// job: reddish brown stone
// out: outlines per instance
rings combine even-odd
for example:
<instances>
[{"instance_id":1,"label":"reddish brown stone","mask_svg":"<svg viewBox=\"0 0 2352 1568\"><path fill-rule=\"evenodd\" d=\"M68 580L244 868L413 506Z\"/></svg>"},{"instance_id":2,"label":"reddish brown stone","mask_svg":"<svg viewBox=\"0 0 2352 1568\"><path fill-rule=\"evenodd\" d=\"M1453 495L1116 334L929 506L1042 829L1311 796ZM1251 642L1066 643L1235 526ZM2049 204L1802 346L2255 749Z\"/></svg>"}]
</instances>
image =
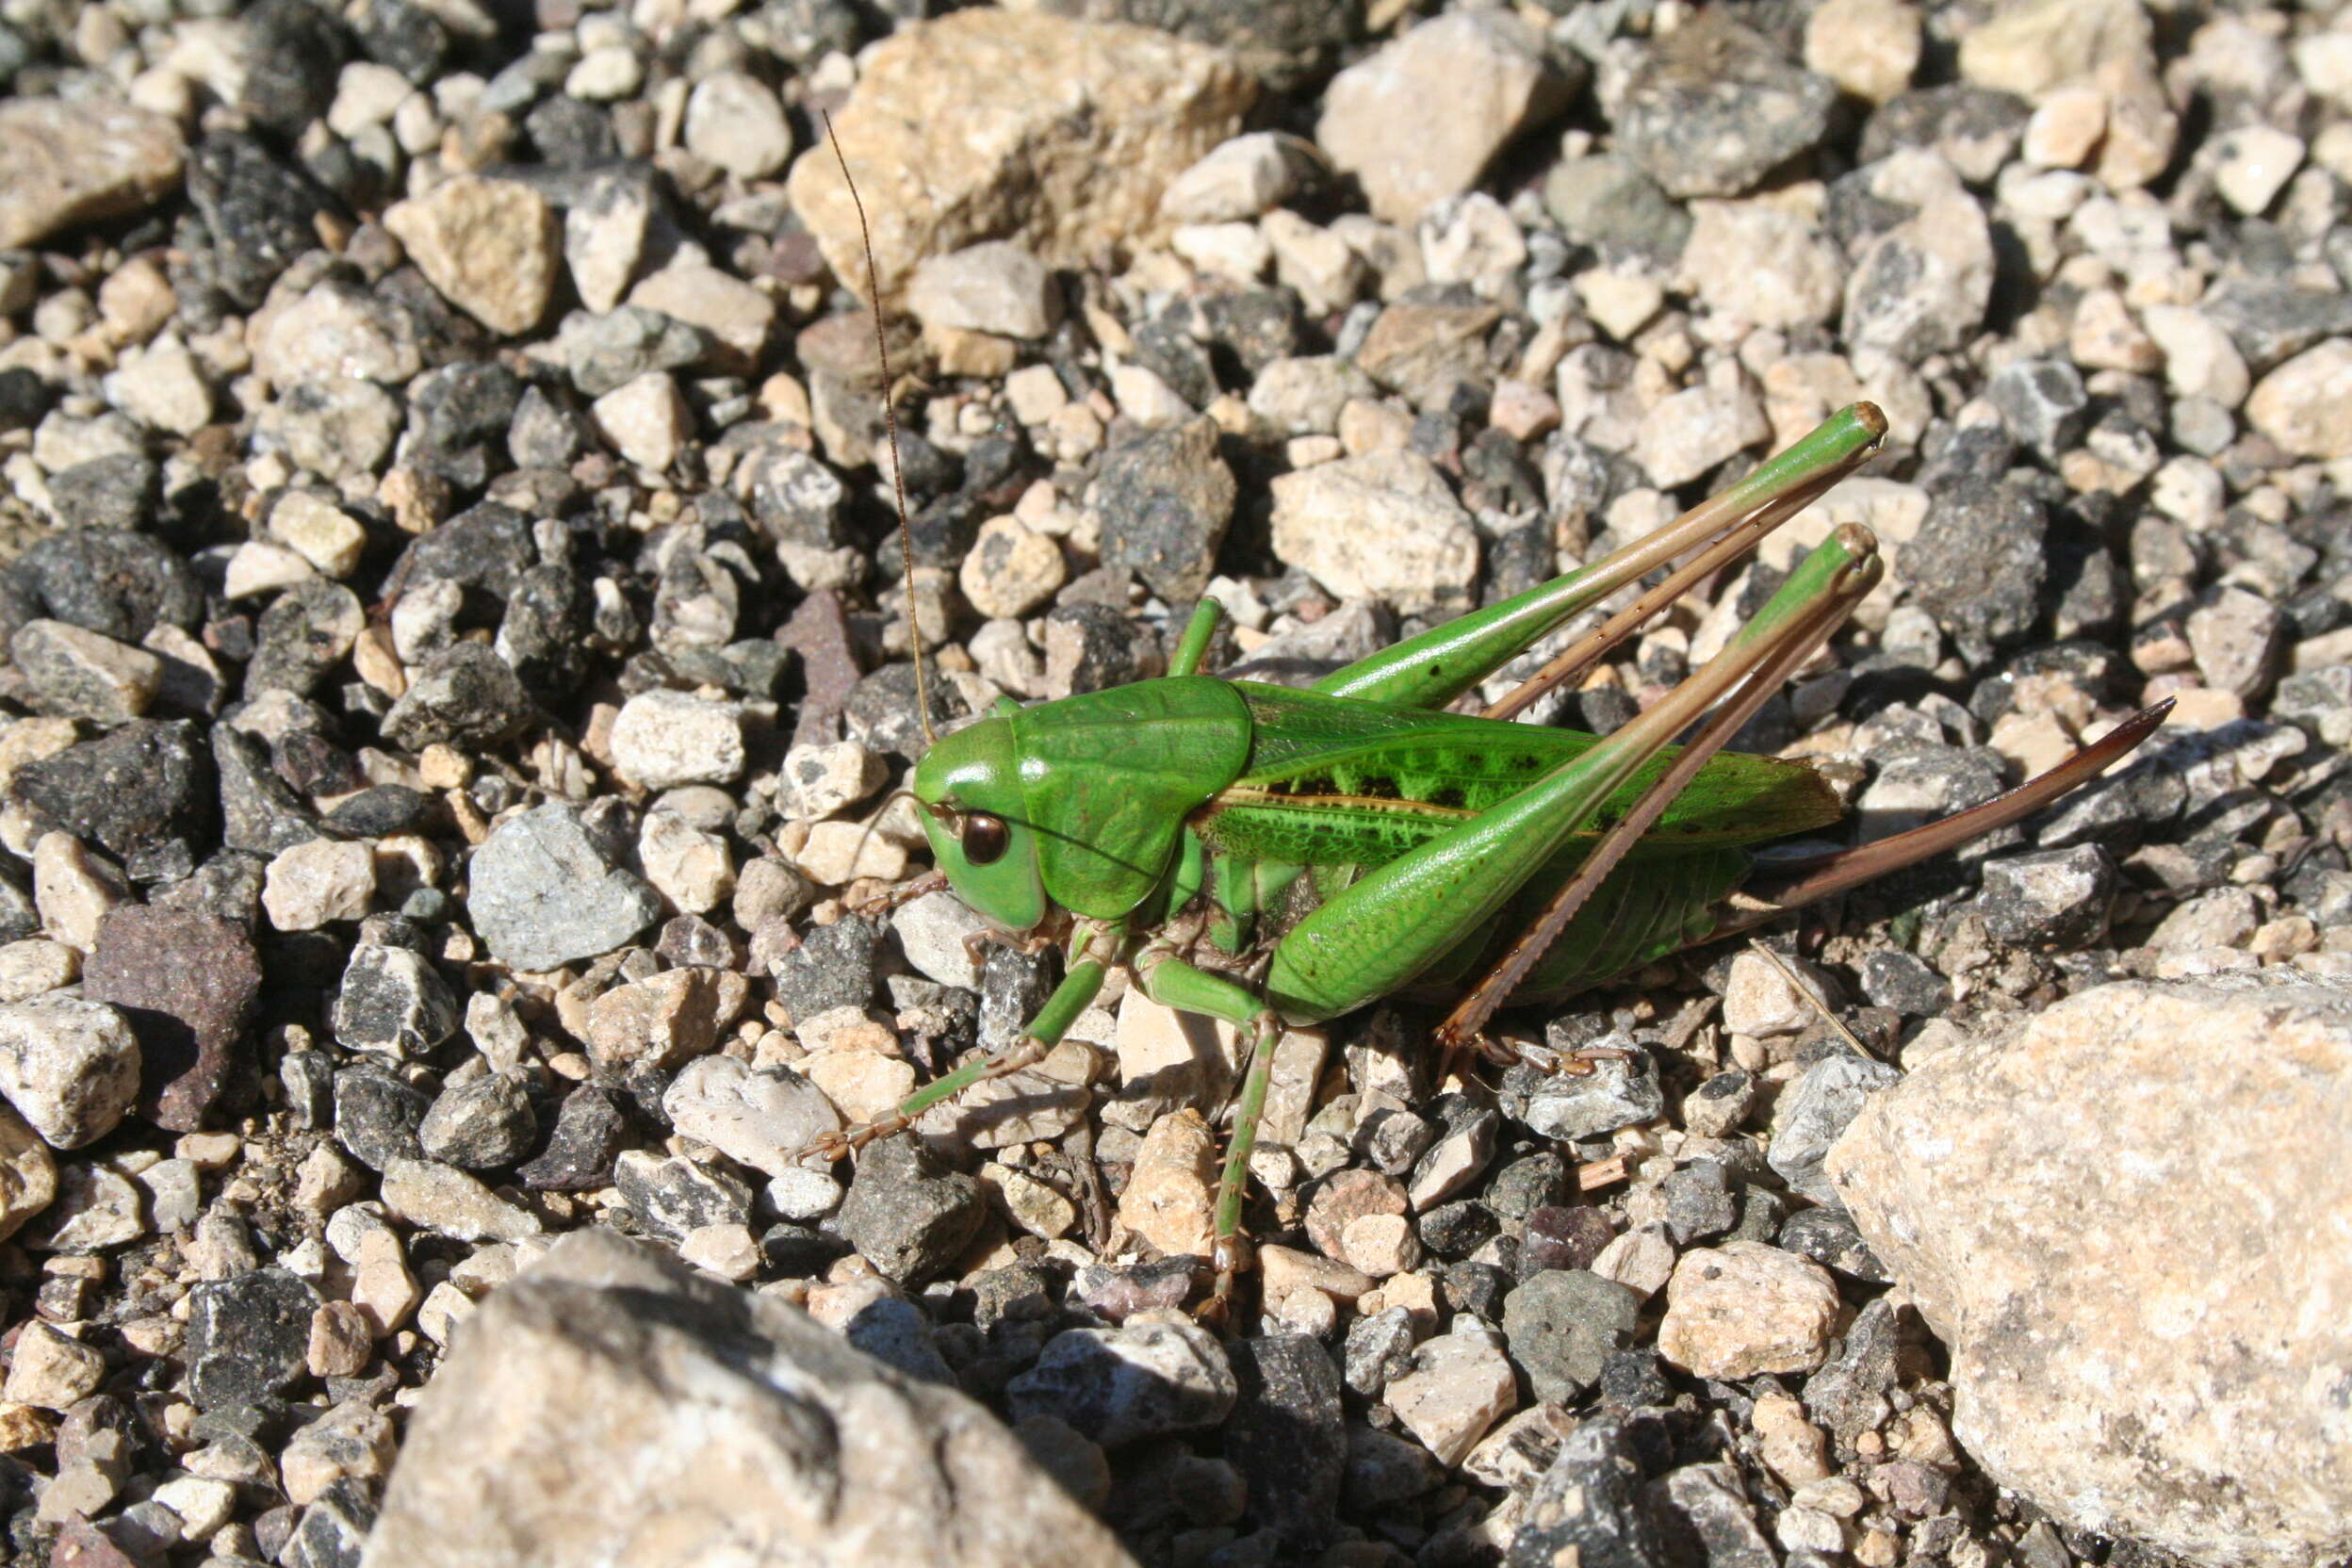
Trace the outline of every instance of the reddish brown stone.
<instances>
[{"instance_id":1,"label":"reddish brown stone","mask_svg":"<svg viewBox=\"0 0 2352 1568\"><path fill-rule=\"evenodd\" d=\"M793 744L828 744L841 739L840 715L862 676L851 647L846 619L839 595L828 588L809 593L774 640L799 654L803 662L807 694L799 708Z\"/></svg>"},{"instance_id":2,"label":"reddish brown stone","mask_svg":"<svg viewBox=\"0 0 2352 1568\"><path fill-rule=\"evenodd\" d=\"M68 1519L60 1528L49 1559L50 1568L139 1568L138 1561L85 1518L76 1515Z\"/></svg>"},{"instance_id":3,"label":"reddish brown stone","mask_svg":"<svg viewBox=\"0 0 2352 1568\"><path fill-rule=\"evenodd\" d=\"M1409 1211L1404 1184L1377 1171L1349 1168L1334 1173L1318 1185L1309 1202L1305 1222L1310 1240L1327 1257L1343 1258L1339 1238L1350 1221L1370 1215L1403 1216Z\"/></svg>"},{"instance_id":4,"label":"reddish brown stone","mask_svg":"<svg viewBox=\"0 0 2352 1568\"><path fill-rule=\"evenodd\" d=\"M138 1035L143 1056L140 1115L168 1131L197 1130L218 1098L245 1033L263 975L250 938L237 925L196 911L127 905L111 912L100 929L97 949L84 967L84 995L120 1007Z\"/></svg>"}]
</instances>

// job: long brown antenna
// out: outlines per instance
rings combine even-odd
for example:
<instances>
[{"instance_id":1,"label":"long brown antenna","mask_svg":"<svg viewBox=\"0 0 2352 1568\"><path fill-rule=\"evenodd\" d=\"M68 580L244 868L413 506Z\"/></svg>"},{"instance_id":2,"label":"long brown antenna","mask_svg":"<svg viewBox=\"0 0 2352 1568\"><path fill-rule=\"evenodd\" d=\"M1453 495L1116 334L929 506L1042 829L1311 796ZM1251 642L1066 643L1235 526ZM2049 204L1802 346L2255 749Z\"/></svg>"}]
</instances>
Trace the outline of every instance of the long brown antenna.
<instances>
[{"instance_id":1,"label":"long brown antenna","mask_svg":"<svg viewBox=\"0 0 2352 1568\"><path fill-rule=\"evenodd\" d=\"M821 111L828 141L837 157L858 218L869 276L869 295L874 319L882 386L882 400L896 510L900 524L903 574L910 644L915 666L918 718L927 746L937 741L930 719L926 675L914 580L914 562L894 411L894 388L882 317L883 306L867 218L828 111Z\"/></svg>"}]
</instances>

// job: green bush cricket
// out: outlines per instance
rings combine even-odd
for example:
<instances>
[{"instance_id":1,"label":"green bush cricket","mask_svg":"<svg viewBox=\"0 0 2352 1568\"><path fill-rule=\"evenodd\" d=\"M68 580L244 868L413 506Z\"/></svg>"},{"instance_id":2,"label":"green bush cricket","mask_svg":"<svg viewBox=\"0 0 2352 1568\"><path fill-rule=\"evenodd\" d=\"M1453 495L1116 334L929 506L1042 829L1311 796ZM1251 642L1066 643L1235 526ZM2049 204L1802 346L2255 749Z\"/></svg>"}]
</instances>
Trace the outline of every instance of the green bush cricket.
<instances>
[{"instance_id":1,"label":"green bush cricket","mask_svg":"<svg viewBox=\"0 0 2352 1568\"><path fill-rule=\"evenodd\" d=\"M2131 751L2160 725L2169 702L2141 712L2050 772L1975 808L1878 842L1776 867L1769 883L1751 887L1755 846L1838 824L1842 805L1809 764L1722 750L1770 695L1838 630L1884 573L1873 536L1848 523L1817 547L1722 652L1663 699L1605 738L1511 722L1510 714L1582 671L1693 585L1734 562L1875 454L1886 429L1878 408L1854 403L1723 494L1603 560L1425 632L1296 690L1202 673L1220 607L1200 603L1161 678L1022 709L1011 701L933 742L908 780L941 881L1002 932L1066 939L1066 975L1011 1048L966 1062L914 1093L890 1118L824 1138L810 1152L838 1158L979 1084L1037 1064L1061 1039L1120 964L1154 1002L1227 1022L1240 1031L1244 1065L1213 1216L1217 1303L1250 1255L1241 1222L1251 1152L1282 1026L1324 1021L1409 989L1462 992L1435 1035L1446 1051L1512 1059L1484 1028L1505 1001L1560 998L1912 863L2032 813ZM1541 639L1666 567L1674 570L1479 715L1445 710Z\"/></svg>"}]
</instances>

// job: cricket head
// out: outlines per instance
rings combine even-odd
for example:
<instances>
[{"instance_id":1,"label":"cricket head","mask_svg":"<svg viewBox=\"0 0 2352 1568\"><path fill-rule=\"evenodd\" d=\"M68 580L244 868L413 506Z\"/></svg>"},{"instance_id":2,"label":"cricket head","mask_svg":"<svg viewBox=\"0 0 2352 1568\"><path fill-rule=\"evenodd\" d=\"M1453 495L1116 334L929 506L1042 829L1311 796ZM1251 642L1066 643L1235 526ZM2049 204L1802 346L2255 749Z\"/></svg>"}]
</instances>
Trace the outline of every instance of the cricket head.
<instances>
[{"instance_id":1,"label":"cricket head","mask_svg":"<svg viewBox=\"0 0 2352 1568\"><path fill-rule=\"evenodd\" d=\"M966 905L1007 931L1026 931L1037 925L1049 911L1034 829L1029 825L1012 721L1003 715L987 717L937 740L916 765L909 789L922 808L923 827L937 864Z\"/></svg>"}]
</instances>

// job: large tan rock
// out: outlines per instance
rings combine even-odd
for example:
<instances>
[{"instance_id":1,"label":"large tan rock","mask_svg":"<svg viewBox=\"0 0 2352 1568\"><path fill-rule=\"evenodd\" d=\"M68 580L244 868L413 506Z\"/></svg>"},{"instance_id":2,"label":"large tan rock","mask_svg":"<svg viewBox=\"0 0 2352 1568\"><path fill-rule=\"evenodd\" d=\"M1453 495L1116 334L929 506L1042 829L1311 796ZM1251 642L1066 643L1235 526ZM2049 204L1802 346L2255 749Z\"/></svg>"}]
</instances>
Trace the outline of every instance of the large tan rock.
<instances>
[{"instance_id":1,"label":"large tan rock","mask_svg":"<svg viewBox=\"0 0 2352 1568\"><path fill-rule=\"evenodd\" d=\"M1018 239L1050 266L1071 266L1122 248L1154 227L1162 193L1175 177L1236 131L1256 90L1228 55L1151 28L976 8L902 30L872 51L856 91L833 122L870 223L880 286L885 299L895 299L921 260L990 239ZM789 194L838 278L862 295L869 286L858 216L832 146L820 143L798 157L790 175Z\"/></svg>"},{"instance_id":2,"label":"large tan rock","mask_svg":"<svg viewBox=\"0 0 2352 1568\"><path fill-rule=\"evenodd\" d=\"M1132 1568L1132 1560L1099 1522L1036 1466L1019 1442L987 1412L956 1392L913 1380L867 1357L792 1306L710 1282L606 1231L577 1232L465 1320L416 1412L363 1561L367 1568L697 1568L715 1563L986 1568L1043 1561L1079 1568Z\"/></svg>"},{"instance_id":3,"label":"large tan rock","mask_svg":"<svg viewBox=\"0 0 2352 1568\"><path fill-rule=\"evenodd\" d=\"M179 131L165 118L126 104L29 98L0 104L0 250L29 246L73 224L139 210L177 187L182 175L183 149Z\"/></svg>"},{"instance_id":4,"label":"large tan rock","mask_svg":"<svg viewBox=\"0 0 2352 1568\"><path fill-rule=\"evenodd\" d=\"M2106 985L2050 1007L2012 1042L1982 1041L1939 1054L1869 1102L1830 1154L1827 1170L1870 1244L1952 1351L1955 1432L1992 1476L2067 1522L2226 1568L2284 1568L2337 1560L2352 1550L2352 1447L2344 1395L2352 1380L2352 997L2344 988L2246 980Z\"/></svg>"}]
</instances>

